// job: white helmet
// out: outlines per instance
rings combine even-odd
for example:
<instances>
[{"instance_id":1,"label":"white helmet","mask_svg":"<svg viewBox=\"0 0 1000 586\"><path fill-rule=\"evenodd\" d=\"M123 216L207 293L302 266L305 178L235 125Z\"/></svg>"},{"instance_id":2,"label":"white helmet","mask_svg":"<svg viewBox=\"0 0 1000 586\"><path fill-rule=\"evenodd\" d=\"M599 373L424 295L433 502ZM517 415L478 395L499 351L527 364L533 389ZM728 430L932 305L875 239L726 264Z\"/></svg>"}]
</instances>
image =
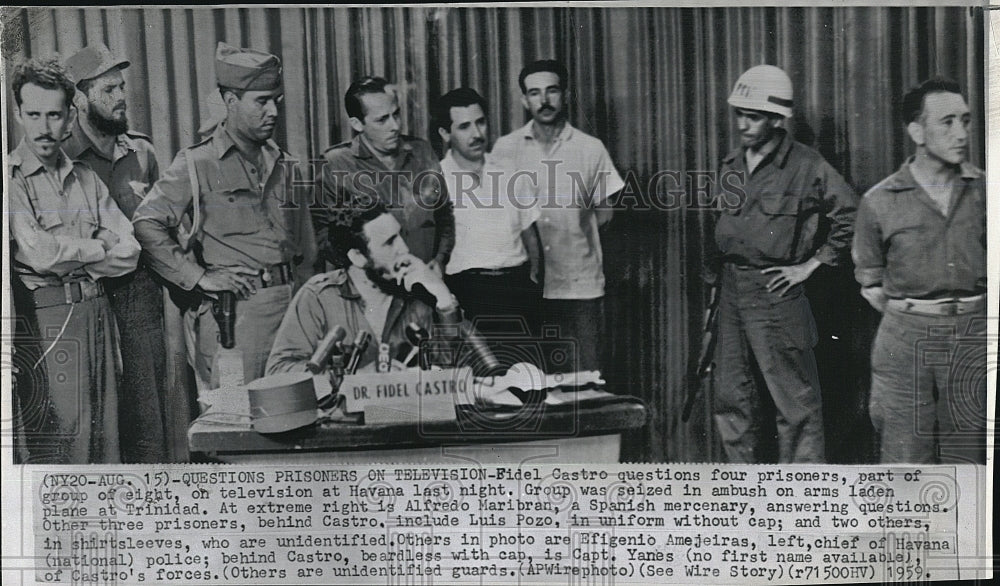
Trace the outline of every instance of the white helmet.
<instances>
[{"instance_id":1,"label":"white helmet","mask_svg":"<svg viewBox=\"0 0 1000 586\"><path fill-rule=\"evenodd\" d=\"M793 96L793 90L791 81L787 74L780 68L770 65L759 65L749 69L740 76L736 83L728 100L729 104L734 107L775 113L787 118L792 116Z\"/></svg>"}]
</instances>

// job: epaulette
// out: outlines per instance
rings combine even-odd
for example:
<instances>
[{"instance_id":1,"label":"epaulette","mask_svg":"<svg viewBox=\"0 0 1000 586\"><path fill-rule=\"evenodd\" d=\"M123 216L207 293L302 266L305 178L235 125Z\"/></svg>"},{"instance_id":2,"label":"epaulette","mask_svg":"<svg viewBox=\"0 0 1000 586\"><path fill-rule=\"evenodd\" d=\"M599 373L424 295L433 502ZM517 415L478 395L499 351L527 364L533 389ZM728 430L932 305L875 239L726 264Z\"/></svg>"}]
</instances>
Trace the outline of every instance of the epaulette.
<instances>
[{"instance_id":1,"label":"epaulette","mask_svg":"<svg viewBox=\"0 0 1000 586\"><path fill-rule=\"evenodd\" d=\"M130 138L135 139L140 139L152 143L151 137L143 133L130 129L124 133Z\"/></svg>"},{"instance_id":2,"label":"epaulette","mask_svg":"<svg viewBox=\"0 0 1000 586\"><path fill-rule=\"evenodd\" d=\"M336 269L331 271L315 275L306 281L304 287L308 287L317 291L333 286L338 287L344 285L347 281L347 272L342 269Z\"/></svg>"},{"instance_id":3,"label":"epaulette","mask_svg":"<svg viewBox=\"0 0 1000 586\"><path fill-rule=\"evenodd\" d=\"M324 154L331 151L342 148L350 147L352 142L353 141L346 141L329 147L323 151Z\"/></svg>"},{"instance_id":4,"label":"epaulette","mask_svg":"<svg viewBox=\"0 0 1000 586\"><path fill-rule=\"evenodd\" d=\"M200 146L204 145L208 143L213 139L213 135L209 135L200 141L193 144L186 148L186 150L191 150Z\"/></svg>"}]
</instances>

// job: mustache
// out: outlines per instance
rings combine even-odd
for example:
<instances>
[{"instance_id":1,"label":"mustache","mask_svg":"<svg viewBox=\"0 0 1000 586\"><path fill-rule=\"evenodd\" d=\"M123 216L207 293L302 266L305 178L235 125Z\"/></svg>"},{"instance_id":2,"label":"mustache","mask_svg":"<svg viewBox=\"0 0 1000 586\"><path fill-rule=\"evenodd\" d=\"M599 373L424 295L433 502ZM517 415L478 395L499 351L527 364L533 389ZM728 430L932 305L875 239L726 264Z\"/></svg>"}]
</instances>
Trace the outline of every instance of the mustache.
<instances>
[{"instance_id":1,"label":"mustache","mask_svg":"<svg viewBox=\"0 0 1000 586\"><path fill-rule=\"evenodd\" d=\"M57 141L57 139L50 134L44 134L38 136L33 140L37 141L44 140Z\"/></svg>"},{"instance_id":2,"label":"mustache","mask_svg":"<svg viewBox=\"0 0 1000 586\"><path fill-rule=\"evenodd\" d=\"M542 112L547 111L555 112L555 108L551 106L547 105L544 105L539 108L538 112Z\"/></svg>"}]
</instances>

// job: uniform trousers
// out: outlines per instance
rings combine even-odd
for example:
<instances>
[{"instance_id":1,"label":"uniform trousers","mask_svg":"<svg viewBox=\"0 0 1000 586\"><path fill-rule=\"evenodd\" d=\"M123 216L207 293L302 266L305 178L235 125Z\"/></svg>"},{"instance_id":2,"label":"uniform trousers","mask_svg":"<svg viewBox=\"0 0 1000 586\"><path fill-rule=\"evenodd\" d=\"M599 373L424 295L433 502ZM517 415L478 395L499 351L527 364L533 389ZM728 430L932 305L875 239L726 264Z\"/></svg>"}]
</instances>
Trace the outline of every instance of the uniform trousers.
<instances>
[{"instance_id":1,"label":"uniform trousers","mask_svg":"<svg viewBox=\"0 0 1000 586\"><path fill-rule=\"evenodd\" d=\"M123 368L121 382L120 426L122 459L124 463L161 463L167 461L165 403L167 395L166 384L167 377L165 363L167 355L165 346L162 287L154 281L147 269L140 268L126 276L105 280L111 307L115 315L119 329Z\"/></svg>"},{"instance_id":2,"label":"uniform trousers","mask_svg":"<svg viewBox=\"0 0 1000 586\"><path fill-rule=\"evenodd\" d=\"M185 312L185 328L190 360L195 371L199 390L218 388L220 384L220 361L227 357L236 357L242 361L244 384L264 376L266 363L278 328L292 298L292 284L286 284L263 288L258 287L256 293L246 300L239 300L236 304L235 337L235 348L225 350L219 342L219 327L212 314L212 302L206 298L198 308Z\"/></svg>"},{"instance_id":3,"label":"uniform trousers","mask_svg":"<svg viewBox=\"0 0 1000 586\"><path fill-rule=\"evenodd\" d=\"M768 291L766 285L773 278L773 274L761 274L760 268L743 268L727 262L723 267L719 312L717 358L717 388L714 400L714 419L729 461L736 463L754 463L760 460L760 393L768 392L775 406L779 462L823 462L825 455L821 394L817 367L813 349L818 340L814 319L802 285L793 286L784 296ZM760 380L766 388L757 388Z\"/></svg>"},{"instance_id":4,"label":"uniform trousers","mask_svg":"<svg viewBox=\"0 0 1000 586\"><path fill-rule=\"evenodd\" d=\"M45 410L50 412L52 424L48 429L35 431L40 434L31 444L49 443L51 450L32 450L31 462L78 464L120 462L119 425L119 393L118 378L121 368L115 321L107 297L102 296L70 304L63 304L37 308L36 313L41 333L41 346L46 355L37 368L42 368L48 383L48 393Z\"/></svg>"},{"instance_id":5,"label":"uniform trousers","mask_svg":"<svg viewBox=\"0 0 1000 586\"><path fill-rule=\"evenodd\" d=\"M869 413L874 426L881 436L880 450L882 463L986 463L986 435L987 357L985 312L981 311L955 316L935 316L916 313L889 306L885 310L872 348L872 377Z\"/></svg>"}]
</instances>

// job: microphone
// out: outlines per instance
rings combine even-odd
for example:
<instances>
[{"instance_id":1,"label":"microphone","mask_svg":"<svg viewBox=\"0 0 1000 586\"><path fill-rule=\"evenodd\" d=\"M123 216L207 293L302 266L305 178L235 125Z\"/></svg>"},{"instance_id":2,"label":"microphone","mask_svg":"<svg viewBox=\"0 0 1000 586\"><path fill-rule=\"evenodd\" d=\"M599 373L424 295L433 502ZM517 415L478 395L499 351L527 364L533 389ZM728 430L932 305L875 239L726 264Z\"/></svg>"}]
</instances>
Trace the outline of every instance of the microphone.
<instances>
[{"instance_id":1,"label":"microphone","mask_svg":"<svg viewBox=\"0 0 1000 586\"><path fill-rule=\"evenodd\" d=\"M309 371L314 374L318 374L324 371L334 354L339 354L343 352L341 341L346 337L346 332L344 328L339 325L335 325L321 340L306 365Z\"/></svg>"},{"instance_id":2,"label":"microphone","mask_svg":"<svg viewBox=\"0 0 1000 586\"><path fill-rule=\"evenodd\" d=\"M367 331L362 330L357 333L353 344L354 348L346 368L346 373L352 375L356 373L360 360L373 336Z\"/></svg>"},{"instance_id":3,"label":"microphone","mask_svg":"<svg viewBox=\"0 0 1000 586\"><path fill-rule=\"evenodd\" d=\"M423 370L424 366L420 360L420 346L422 341L429 339L429 335L426 329L413 322L409 322L405 330L406 341L400 344L396 353L395 359L406 367L413 367L419 365Z\"/></svg>"}]
</instances>

